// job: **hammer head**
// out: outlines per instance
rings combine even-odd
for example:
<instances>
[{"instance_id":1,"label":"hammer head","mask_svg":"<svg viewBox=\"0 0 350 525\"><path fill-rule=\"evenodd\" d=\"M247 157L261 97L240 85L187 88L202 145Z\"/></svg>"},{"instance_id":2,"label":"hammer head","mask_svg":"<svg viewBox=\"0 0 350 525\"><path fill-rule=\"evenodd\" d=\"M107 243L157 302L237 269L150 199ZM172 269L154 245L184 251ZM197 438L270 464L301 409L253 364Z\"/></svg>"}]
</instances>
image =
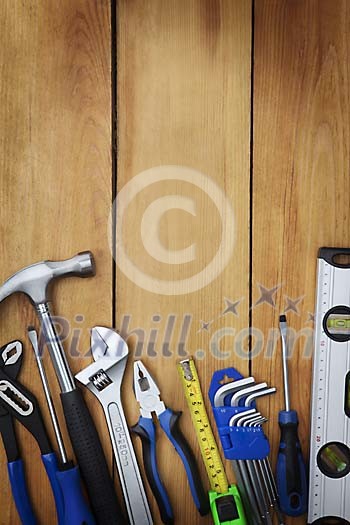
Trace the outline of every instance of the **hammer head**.
<instances>
[{"instance_id":1,"label":"hammer head","mask_svg":"<svg viewBox=\"0 0 350 525\"><path fill-rule=\"evenodd\" d=\"M81 277L87 277L95 274L95 268L93 256L91 252L87 251L80 253L69 259L61 261L43 261L24 268L13 275L0 287L0 302L12 294L19 292L26 294L29 298L34 306L45 303L49 300L48 294L51 281L60 277L76 276Z\"/></svg>"}]
</instances>

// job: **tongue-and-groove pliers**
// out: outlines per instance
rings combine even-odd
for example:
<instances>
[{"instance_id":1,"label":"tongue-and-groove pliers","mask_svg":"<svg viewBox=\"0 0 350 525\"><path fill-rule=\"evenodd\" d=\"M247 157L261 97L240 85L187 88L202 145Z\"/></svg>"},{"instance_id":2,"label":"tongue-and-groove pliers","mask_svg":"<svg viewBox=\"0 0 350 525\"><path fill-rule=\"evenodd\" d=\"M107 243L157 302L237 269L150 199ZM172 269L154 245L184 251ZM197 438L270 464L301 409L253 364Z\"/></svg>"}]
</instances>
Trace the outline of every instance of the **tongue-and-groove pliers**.
<instances>
[{"instance_id":1,"label":"tongue-and-groove pliers","mask_svg":"<svg viewBox=\"0 0 350 525\"><path fill-rule=\"evenodd\" d=\"M31 504L26 484L23 462L21 458L16 436L14 420L18 420L33 436L37 442L41 452L41 458L49 479L55 501L58 521L58 525L95 525L95 521L81 493L80 481L72 465L68 464L65 471L61 469L55 453L52 448L42 417L39 405L35 396L16 380L22 364L22 345L20 341L14 341L0 349L0 429L8 462L8 471L13 495L18 513L23 525L37 525L37 520Z\"/></svg>"}]
</instances>

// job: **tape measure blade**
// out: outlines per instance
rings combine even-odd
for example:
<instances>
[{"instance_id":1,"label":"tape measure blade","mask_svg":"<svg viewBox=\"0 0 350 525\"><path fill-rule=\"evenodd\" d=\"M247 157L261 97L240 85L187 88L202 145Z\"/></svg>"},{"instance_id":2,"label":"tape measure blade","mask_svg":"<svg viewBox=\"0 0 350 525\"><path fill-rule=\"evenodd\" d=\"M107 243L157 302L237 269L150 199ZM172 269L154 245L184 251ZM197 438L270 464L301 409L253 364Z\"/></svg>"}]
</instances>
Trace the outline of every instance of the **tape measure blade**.
<instances>
[{"instance_id":1,"label":"tape measure blade","mask_svg":"<svg viewBox=\"0 0 350 525\"><path fill-rule=\"evenodd\" d=\"M206 409L200 385L198 374L193 359L189 359L178 363L177 367L182 383L185 395L195 429L202 456L212 490L218 493L226 493L229 487L223 464L210 423Z\"/></svg>"}]
</instances>

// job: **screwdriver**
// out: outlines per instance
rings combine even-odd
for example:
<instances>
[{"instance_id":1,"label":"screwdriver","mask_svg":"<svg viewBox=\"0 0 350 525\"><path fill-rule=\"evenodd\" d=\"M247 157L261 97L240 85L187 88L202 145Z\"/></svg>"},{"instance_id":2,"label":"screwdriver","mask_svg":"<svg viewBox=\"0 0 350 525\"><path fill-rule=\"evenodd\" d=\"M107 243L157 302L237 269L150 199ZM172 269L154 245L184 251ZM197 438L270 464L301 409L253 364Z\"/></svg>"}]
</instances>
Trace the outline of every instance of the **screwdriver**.
<instances>
[{"instance_id":1,"label":"screwdriver","mask_svg":"<svg viewBox=\"0 0 350 525\"><path fill-rule=\"evenodd\" d=\"M35 330L31 325L28 329L28 335L33 348L50 414L61 458L61 463L60 470L55 473L62 493L62 504L59 510L59 525L96 525L95 520L90 510L83 494L80 476L78 467L73 465L73 463L67 459L67 455L52 398L47 378L39 352L38 338Z\"/></svg>"},{"instance_id":2,"label":"screwdriver","mask_svg":"<svg viewBox=\"0 0 350 525\"><path fill-rule=\"evenodd\" d=\"M281 509L284 514L295 517L304 514L307 510L308 493L306 467L303 459L300 442L298 435L298 415L295 410L291 410L290 405L288 373L288 368L287 321L285 315L281 315L279 319L279 323L282 342L282 356L284 385L285 409L279 412L279 425L281 430L281 434L277 464L277 484Z\"/></svg>"}]
</instances>

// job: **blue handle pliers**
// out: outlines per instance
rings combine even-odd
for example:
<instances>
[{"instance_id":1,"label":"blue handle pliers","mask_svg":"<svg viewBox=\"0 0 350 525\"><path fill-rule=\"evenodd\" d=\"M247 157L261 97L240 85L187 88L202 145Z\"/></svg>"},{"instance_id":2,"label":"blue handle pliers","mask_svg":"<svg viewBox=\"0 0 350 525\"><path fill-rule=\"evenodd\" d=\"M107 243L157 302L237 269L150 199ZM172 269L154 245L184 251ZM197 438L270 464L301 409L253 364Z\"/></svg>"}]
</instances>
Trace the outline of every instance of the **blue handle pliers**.
<instances>
[{"instance_id":1,"label":"blue handle pliers","mask_svg":"<svg viewBox=\"0 0 350 525\"><path fill-rule=\"evenodd\" d=\"M36 440L41 452L41 458L50 482L56 506L58 525L94 525L95 521L82 496L78 469L67 463L66 470L62 470L50 443L37 400L17 379L22 363L22 345L18 340L0 348L0 428L8 463L8 472L13 496L17 510L23 525L37 525L37 520L30 501L26 483L23 462L20 455L15 429L14 421L17 420L25 426Z\"/></svg>"},{"instance_id":2,"label":"blue handle pliers","mask_svg":"<svg viewBox=\"0 0 350 525\"><path fill-rule=\"evenodd\" d=\"M21 459L15 431L14 418L30 421L29 429L37 439L42 455L42 459L53 489L55 497L57 497L55 473L58 468L56 456L51 449L47 435L39 413L35 411L35 401L27 395L16 380L20 370L23 356L22 351L22 344L17 340L0 349L0 428L8 463L8 472L13 496L19 516L24 525L35 525L37 521L31 504L26 485L23 461Z\"/></svg>"},{"instance_id":3,"label":"blue handle pliers","mask_svg":"<svg viewBox=\"0 0 350 525\"><path fill-rule=\"evenodd\" d=\"M208 496L202 484L197 463L191 448L178 425L181 412L175 412L166 407L160 396L160 392L155 382L146 368L141 361L135 361L134 366L134 389L136 398L140 405L140 411L141 415L138 422L132 429L142 440L143 460L148 481L157 502L163 523L167 525L173 523L174 519L172 507L166 490L163 484L158 470L156 452L156 428L152 418L152 412L156 415L163 430L179 455L184 465L195 504L201 515L207 515L210 509Z\"/></svg>"}]
</instances>

